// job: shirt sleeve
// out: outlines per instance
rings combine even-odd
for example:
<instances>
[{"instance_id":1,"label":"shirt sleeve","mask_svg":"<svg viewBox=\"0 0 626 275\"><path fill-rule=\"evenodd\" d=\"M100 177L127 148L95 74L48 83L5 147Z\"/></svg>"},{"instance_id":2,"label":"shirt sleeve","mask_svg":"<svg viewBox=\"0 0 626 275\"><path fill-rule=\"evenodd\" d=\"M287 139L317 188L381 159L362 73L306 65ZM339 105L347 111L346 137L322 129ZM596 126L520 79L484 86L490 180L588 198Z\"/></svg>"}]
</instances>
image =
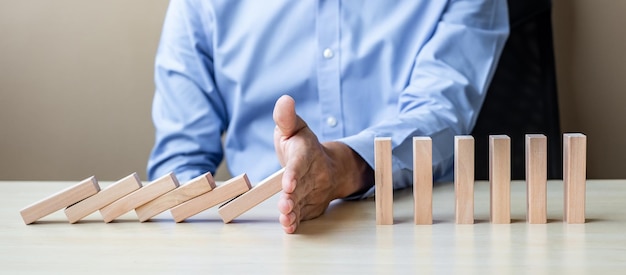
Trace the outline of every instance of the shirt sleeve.
<instances>
[{"instance_id":1,"label":"shirt sleeve","mask_svg":"<svg viewBox=\"0 0 626 275\"><path fill-rule=\"evenodd\" d=\"M450 1L429 40L423 46L416 57L409 83L399 96L397 116L391 117L355 135L340 139L363 157L370 166L374 168L374 137L392 137L394 188L402 188L412 184L408 173L412 172L412 136L430 136L433 141L433 175L437 181L452 180L453 148L454 135L469 134L474 125L501 52L509 32L506 1L495 0L493 1Z\"/></svg>"},{"instance_id":2,"label":"shirt sleeve","mask_svg":"<svg viewBox=\"0 0 626 275\"><path fill-rule=\"evenodd\" d=\"M182 182L209 171L214 173L223 157L221 142L221 135L225 130L227 119L226 111L213 79L212 52L210 40L212 21L209 13L202 6L202 1L171 1L165 19L155 63L155 80L156 90L153 101L152 117L156 132L155 143L148 162L148 176L151 180L169 172L174 172ZM198 16L202 12L203 16Z\"/></svg>"}]
</instances>

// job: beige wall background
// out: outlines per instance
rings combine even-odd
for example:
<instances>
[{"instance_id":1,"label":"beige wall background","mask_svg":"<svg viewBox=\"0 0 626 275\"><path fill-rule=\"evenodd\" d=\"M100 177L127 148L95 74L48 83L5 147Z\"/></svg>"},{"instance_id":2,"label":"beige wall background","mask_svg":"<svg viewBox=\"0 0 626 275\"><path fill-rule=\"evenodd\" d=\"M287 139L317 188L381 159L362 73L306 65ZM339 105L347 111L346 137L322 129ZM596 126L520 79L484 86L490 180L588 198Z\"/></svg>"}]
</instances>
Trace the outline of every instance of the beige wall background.
<instances>
[{"instance_id":1,"label":"beige wall background","mask_svg":"<svg viewBox=\"0 0 626 275\"><path fill-rule=\"evenodd\" d=\"M154 88L152 72L154 57L167 4L165 0L118 0L96 1L72 0L0 0L0 179L59 180L78 180L93 175L102 180L115 180L136 171L145 179L146 161L154 138L150 115L150 107Z\"/></svg>"},{"instance_id":2,"label":"beige wall background","mask_svg":"<svg viewBox=\"0 0 626 275\"><path fill-rule=\"evenodd\" d=\"M588 158L587 165L589 178L626 178L626 139L626 109L623 105L626 101L626 27L626 18L623 14L626 10L626 1L617 0L554 0L553 20L562 130L566 132L584 132L588 139Z\"/></svg>"},{"instance_id":3,"label":"beige wall background","mask_svg":"<svg viewBox=\"0 0 626 275\"><path fill-rule=\"evenodd\" d=\"M18 1L0 0L0 180L79 180L94 174L101 180L115 180L137 171L145 180L145 165L154 139L150 111L154 87L152 74L154 57L167 4L166 0L119 0L97 1L71 0L24 0ZM625 1L605 0L554 0L554 28L559 90L563 131L582 132L588 135L588 178L626 178L624 141L626 110L623 105L626 100L626 35Z\"/></svg>"}]
</instances>

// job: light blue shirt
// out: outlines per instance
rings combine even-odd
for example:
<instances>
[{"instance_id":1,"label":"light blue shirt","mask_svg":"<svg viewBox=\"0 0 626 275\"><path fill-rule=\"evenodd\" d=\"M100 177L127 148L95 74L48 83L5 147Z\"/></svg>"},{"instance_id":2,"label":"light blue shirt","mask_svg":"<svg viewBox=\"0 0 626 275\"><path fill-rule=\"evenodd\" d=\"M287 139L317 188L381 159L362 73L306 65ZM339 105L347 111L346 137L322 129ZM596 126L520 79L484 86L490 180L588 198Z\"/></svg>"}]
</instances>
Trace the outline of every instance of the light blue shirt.
<instances>
[{"instance_id":1,"label":"light blue shirt","mask_svg":"<svg viewBox=\"0 0 626 275\"><path fill-rule=\"evenodd\" d=\"M433 169L435 180L451 180L455 135L469 134L474 125L508 33L508 14L505 0L482 0L446 1L442 0L370 1L254 0L244 1L172 0L167 12L155 64L156 89L152 113L156 131L156 141L148 163L148 173L151 180L173 170L182 182L208 171L214 172L224 155L233 175L247 173L253 184L281 168L273 147L274 122L271 116L275 101L285 93L295 98L297 112L308 124L321 141L341 141L348 145L374 167L374 137L392 137L394 184L399 188L411 184L412 136L430 136L433 141Z\"/></svg>"}]
</instances>

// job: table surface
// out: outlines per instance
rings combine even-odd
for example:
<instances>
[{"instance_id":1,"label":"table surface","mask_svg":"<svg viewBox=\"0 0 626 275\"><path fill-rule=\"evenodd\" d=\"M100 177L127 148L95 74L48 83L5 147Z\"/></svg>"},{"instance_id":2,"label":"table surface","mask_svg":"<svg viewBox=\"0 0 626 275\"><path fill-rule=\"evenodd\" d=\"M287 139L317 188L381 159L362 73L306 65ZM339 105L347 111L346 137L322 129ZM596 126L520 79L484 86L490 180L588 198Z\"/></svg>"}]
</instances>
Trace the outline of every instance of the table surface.
<instances>
[{"instance_id":1,"label":"table surface","mask_svg":"<svg viewBox=\"0 0 626 275\"><path fill-rule=\"evenodd\" d=\"M394 225L375 226L375 204L373 199L358 201L335 201L321 218L303 223L295 235L284 234L278 222L275 196L244 214L230 224L223 224L214 207L182 223L175 223L167 211L149 222L139 223L133 211L108 224L103 223L99 212L76 224L68 224L63 211L56 212L31 225L24 225L18 210L76 182L0 182L3 190L0 194L0 216L3 222L0 226L0 273L108 273L116 272L139 273L244 273L314 273L318 274L359 273L476 273L485 271L501 274L522 272L535 274L572 273L623 273L626 267L626 180L587 180L586 224L563 224L562 213L563 181L548 181L548 224L530 224L525 223L525 185L523 181L513 181L511 189L512 224L490 224L489 219L489 182L477 181L475 189L475 225L455 225L454 220L454 192L452 183L436 184L433 191L433 225L413 225L412 190L402 190L394 192ZM111 183L101 182L102 188Z\"/></svg>"}]
</instances>

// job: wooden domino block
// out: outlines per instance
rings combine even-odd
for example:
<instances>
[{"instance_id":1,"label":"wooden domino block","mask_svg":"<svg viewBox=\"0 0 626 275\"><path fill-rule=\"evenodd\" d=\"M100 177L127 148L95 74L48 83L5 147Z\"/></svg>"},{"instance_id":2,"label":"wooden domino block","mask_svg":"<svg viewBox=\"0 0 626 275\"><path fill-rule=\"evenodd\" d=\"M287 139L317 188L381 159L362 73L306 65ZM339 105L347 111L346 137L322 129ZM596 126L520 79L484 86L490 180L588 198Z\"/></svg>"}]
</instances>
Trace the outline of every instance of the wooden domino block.
<instances>
[{"instance_id":1,"label":"wooden domino block","mask_svg":"<svg viewBox=\"0 0 626 275\"><path fill-rule=\"evenodd\" d=\"M78 221L117 200L142 187L141 182L136 172L111 185L94 195L65 209L65 213L70 223L75 223Z\"/></svg>"},{"instance_id":2,"label":"wooden domino block","mask_svg":"<svg viewBox=\"0 0 626 275\"><path fill-rule=\"evenodd\" d=\"M474 224L474 149L474 138L471 136L455 136L455 148L454 171L455 207L455 220L457 224Z\"/></svg>"},{"instance_id":3,"label":"wooden domino block","mask_svg":"<svg viewBox=\"0 0 626 275\"><path fill-rule=\"evenodd\" d=\"M26 207L21 210L20 213L25 223L26 224L30 224L52 213L70 205L74 204L95 194L101 190L96 179L92 176L75 185L69 187L45 198Z\"/></svg>"},{"instance_id":4,"label":"wooden domino block","mask_svg":"<svg viewBox=\"0 0 626 275\"><path fill-rule=\"evenodd\" d=\"M169 173L141 188L104 207L100 211L105 222L108 223L112 221L116 218L150 201L178 187L179 185L178 181L173 173Z\"/></svg>"},{"instance_id":5,"label":"wooden domino block","mask_svg":"<svg viewBox=\"0 0 626 275\"><path fill-rule=\"evenodd\" d=\"M377 137L375 140L375 192L376 214L376 225L393 225L393 190L392 167L392 149L391 138L385 137Z\"/></svg>"},{"instance_id":6,"label":"wooden domino block","mask_svg":"<svg viewBox=\"0 0 626 275\"><path fill-rule=\"evenodd\" d=\"M242 214L264 201L268 199L282 190L282 179L284 171L284 168L279 170L262 181L249 191L224 205L218 209L218 212L225 224L228 223Z\"/></svg>"},{"instance_id":7,"label":"wooden domino block","mask_svg":"<svg viewBox=\"0 0 626 275\"><path fill-rule=\"evenodd\" d=\"M413 137L413 182L414 204L414 223L423 225L432 224L432 196L433 184L432 161L432 139L429 137Z\"/></svg>"},{"instance_id":8,"label":"wooden domino block","mask_svg":"<svg viewBox=\"0 0 626 275\"><path fill-rule=\"evenodd\" d=\"M510 217L510 189L511 167L511 147L510 138L505 135L489 135L489 169L490 191L490 218L492 223L497 224L509 224L511 220Z\"/></svg>"},{"instance_id":9,"label":"wooden domino block","mask_svg":"<svg viewBox=\"0 0 626 275\"><path fill-rule=\"evenodd\" d=\"M541 134L528 134L525 138L526 150L525 152L527 196L527 222L531 224L545 224L547 221L547 139L545 135Z\"/></svg>"},{"instance_id":10,"label":"wooden domino block","mask_svg":"<svg viewBox=\"0 0 626 275\"><path fill-rule=\"evenodd\" d=\"M251 189L251 185L246 174L245 173L227 181L223 184L217 187L211 191L183 203L171 209L171 214L176 222L181 222L186 219L201 212L242 194Z\"/></svg>"},{"instance_id":11,"label":"wooden domino block","mask_svg":"<svg viewBox=\"0 0 626 275\"><path fill-rule=\"evenodd\" d=\"M135 209L140 221L143 222L157 215L182 203L213 190L216 186L212 173L208 172L193 179L187 183Z\"/></svg>"},{"instance_id":12,"label":"wooden domino block","mask_svg":"<svg viewBox=\"0 0 626 275\"><path fill-rule=\"evenodd\" d=\"M566 133L563 140L564 152L563 159L564 163L563 167L564 193L564 219L567 223L574 224L585 223L585 207L586 185L586 148L587 140L585 135L580 133Z\"/></svg>"}]
</instances>

